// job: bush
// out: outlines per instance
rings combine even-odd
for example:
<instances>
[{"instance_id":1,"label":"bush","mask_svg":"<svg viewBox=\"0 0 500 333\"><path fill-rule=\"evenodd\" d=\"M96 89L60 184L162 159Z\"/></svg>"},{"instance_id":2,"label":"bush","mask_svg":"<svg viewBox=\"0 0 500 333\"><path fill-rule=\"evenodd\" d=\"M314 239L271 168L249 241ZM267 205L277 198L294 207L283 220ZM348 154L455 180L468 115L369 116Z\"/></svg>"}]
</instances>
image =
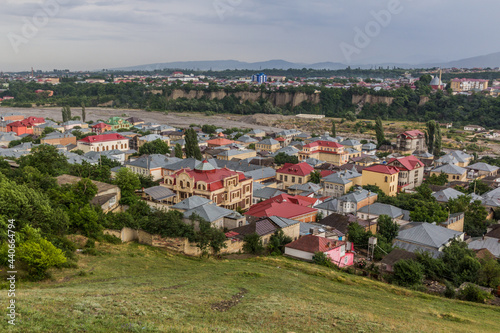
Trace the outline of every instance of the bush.
<instances>
[{"instance_id":1,"label":"bush","mask_svg":"<svg viewBox=\"0 0 500 333\"><path fill-rule=\"evenodd\" d=\"M489 294L481 289L477 286L473 284L468 284L465 288L460 291L458 295L460 299L472 302L483 303L484 303L493 296Z\"/></svg>"},{"instance_id":2,"label":"bush","mask_svg":"<svg viewBox=\"0 0 500 333\"><path fill-rule=\"evenodd\" d=\"M46 271L52 267L64 264L67 260L62 251L54 246L52 243L43 238L36 241L29 241L21 244L18 249L17 254L20 260L28 266L28 271L31 278L35 280L39 280L44 279L47 275Z\"/></svg>"},{"instance_id":3,"label":"bush","mask_svg":"<svg viewBox=\"0 0 500 333\"><path fill-rule=\"evenodd\" d=\"M243 246L243 250L248 253L255 254L261 254L264 250L264 249L261 238L260 237L257 233L254 233L247 235L243 238L245 243Z\"/></svg>"},{"instance_id":4,"label":"bush","mask_svg":"<svg viewBox=\"0 0 500 333\"><path fill-rule=\"evenodd\" d=\"M422 265L416 261L412 260L399 260L394 266L394 271L393 280L396 284L407 287L417 285L421 283L423 279L424 275L424 269Z\"/></svg>"},{"instance_id":5,"label":"bush","mask_svg":"<svg viewBox=\"0 0 500 333\"><path fill-rule=\"evenodd\" d=\"M445 281L445 284L446 288L444 292L444 296L452 299L456 297L456 294L454 286L448 281Z\"/></svg>"},{"instance_id":6,"label":"bush","mask_svg":"<svg viewBox=\"0 0 500 333\"><path fill-rule=\"evenodd\" d=\"M333 263L332 262L327 255L323 252L316 252L313 257L313 262L318 265L324 266L332 268L333 267Z\"/></svg>"}]
</instances>

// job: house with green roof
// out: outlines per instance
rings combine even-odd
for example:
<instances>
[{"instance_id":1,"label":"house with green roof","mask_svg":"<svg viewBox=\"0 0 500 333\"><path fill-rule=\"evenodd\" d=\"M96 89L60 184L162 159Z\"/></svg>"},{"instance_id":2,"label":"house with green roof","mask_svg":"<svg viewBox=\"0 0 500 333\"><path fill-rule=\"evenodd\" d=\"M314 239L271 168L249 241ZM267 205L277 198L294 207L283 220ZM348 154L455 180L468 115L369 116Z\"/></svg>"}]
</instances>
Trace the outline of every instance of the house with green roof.
<instances>
[{"instance_id":1,"label":"house with green roof","mask_svg":"<svg viewBox=\"0 0 500 333\"><path fill-rule=\"evenodd\" d=\"M128 129L132 127L132 124L126 120L123 119L119 117L110 117L105 123L111 126L113 131L115 131L119 129Z\"/></svg>"}]
</instances>

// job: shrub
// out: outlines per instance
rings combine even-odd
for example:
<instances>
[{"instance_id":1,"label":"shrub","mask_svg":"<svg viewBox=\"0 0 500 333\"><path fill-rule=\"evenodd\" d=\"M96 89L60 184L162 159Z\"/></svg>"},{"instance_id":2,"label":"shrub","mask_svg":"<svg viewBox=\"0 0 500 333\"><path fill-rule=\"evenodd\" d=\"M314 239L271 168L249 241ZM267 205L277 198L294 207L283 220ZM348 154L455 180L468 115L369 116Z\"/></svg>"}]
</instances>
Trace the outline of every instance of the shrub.
<instances>
[{"instance_id":1,"label":"shrub","mask_svg":"<svg viewBox=\"0 0 500 333\"><path fill-rule=\"evenodd\" d=\"M46 272L49 268L60 265L66 262L66 258L61 250L57 248L50 242L42 238L36 241L30 241L23 243L19 246L17 254L20 260L28 266L28 271L31 278L35 280L41 280L47 276Z\"/></svg>"},{"instance_id":2,"label":"shrub","mask_svg":"<svg viewBox=\"0 0 500 333\"><path fill-rule=\"evenodd\" d=\"M323 252L316 252L313 257L313 262L318 265L329 267L333 267L333 263L332 262L327 255Z\"/></svg>"},{"instance_id":3,"label":"shrub","mask_svg":"<svg viewBox=\"0 0 500 333\"><path fill-rule=\"evenodd\" d=\"M455 298L456 294L454 286L448 281L445 281L445 284L446 288L444 292L444 296L448 298Z\"/></svg>"},{"instance_id":4,"label":"shrub","mask_svg":"<svg viewBox=\"0 0 500 333\"><path fill-rule=\"evenodd\" d=\"M261 238L260 237L257 233L251 233L253 234L246 235L244 238L245 245L244 243L243 247L244 251L248 253L257 254L261 254L264 250L264 249Z\"/></svg>"},{"instance_id":5,"label":"shrub","mask_svg":"<svg viewBox=\"0 0 500 333\"><path fill-rule=\"evenodd\" d=\"M480 303L484 303L493 296L491 296L491 295L481 289L477 286L473 284L468 284L465 288L460 291L458 295L460 299L468 301Z\"/></svg>"},{"instance_id":6,"label":"shrub","mask_svg":"<svg viewBox=\"0 0 500 333\"><path fill-rule=\"evenodd\" d=\"M423 266L419 263L413 260L399 260L394 266L394 270L393 281L397 284L403 286L413 286L421 283L423 279L424 274L424 270Z\"/></svg>"}]
</instances>

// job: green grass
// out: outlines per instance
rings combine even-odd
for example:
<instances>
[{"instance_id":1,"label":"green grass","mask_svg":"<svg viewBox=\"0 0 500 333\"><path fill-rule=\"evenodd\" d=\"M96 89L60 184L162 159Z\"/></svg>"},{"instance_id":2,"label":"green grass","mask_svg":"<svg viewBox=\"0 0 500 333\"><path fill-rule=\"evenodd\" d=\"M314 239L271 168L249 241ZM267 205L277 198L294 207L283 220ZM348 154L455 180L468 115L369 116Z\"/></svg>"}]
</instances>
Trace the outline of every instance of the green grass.
<instances>
[{"instance_id":1,"label":"green grass","mask_svg":"<svg viewBox=\"0 0 500 333\"><path fill-rule=\"evenodd\" d=\"M500 308L445 299L384 284L361 277L341 273L322 267L289 259L267 257L242 260L228 260L196 259L168 253L162 250L135 244L97 246L108 253L102 256L81 256L78 269L54 270L52 280L36 283L22 283L17 286L18 322L11 332L348 332L498 332L500 320ZM224 312L212 310L212 304L228 301L243 290L247 291L234 306ZM1 320L0 331L8 331L7 320Z\"/></svg>"}]
</instances>

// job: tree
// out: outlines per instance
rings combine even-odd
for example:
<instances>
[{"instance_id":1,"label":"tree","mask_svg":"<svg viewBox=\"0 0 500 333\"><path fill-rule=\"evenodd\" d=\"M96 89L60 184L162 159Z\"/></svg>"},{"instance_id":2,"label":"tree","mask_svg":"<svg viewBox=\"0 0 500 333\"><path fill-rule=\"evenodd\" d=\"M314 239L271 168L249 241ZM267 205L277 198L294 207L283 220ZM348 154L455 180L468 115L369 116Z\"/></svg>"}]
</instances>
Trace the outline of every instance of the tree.
<instances>
[{"instance_id":1,"label":"tree","mask_svg":"<svg viewBox=\"0 0 500 333\"><path fill-rule=\"evenodd\" d=\"M282 165L286 163L290 163L295 164L299 163L298 157L297 156L289 155L283 152L279 153L274 157L274 163L277 165Z\"/></svg>"},{"instance_id":2,"label":"tree","mask_svg":"<svg viewBox=\"0 0 500 333\"><path fill-rule=\"evenodd\" d=\"M310 173L310 182L316 184L320 184L321 177L321 173L317 170L315 170Z\"/></svg>"},{"instance_id":3,"label":"tree","mask_svg":"<svg viewBox=\"0 0 500 333\"><path fill-rule=\"evenodd\" d=\"M41 172L53 176L58 176L66 172L69 166L67 159L64 155L60 154L58 150L54 146L50 145L40 145L40 146L33 148L30 155L22 156L19 161L20 167L23 168L27 166L31 166L37 169Z\"/></svg>"},{"instance_id":4,"label":"tree","mask_svg":"<svg viewBox=\"0 0 500 333\"><path fill-rule=\"evenodd\" d=\"M183 159L183 152L182 147L178 142L175 146L174 150L175 154L175 157L182 159Z\"/></svg>"},{"instance_id":5,"label":"tree","mask_svg":"<svg viewBox=\"0 0 500 333\"><path fill-rule=\"evenodd\" d=\"M71 120L71 110L69 106L64 106L62 109L62 116L63 122L66 122Z\"/></svg>"},{"instance_id":6,"label":"tree","mask_svg":"<svg viewBox=\"0 0 500 333\"><path fill-rule=\"evenodd\" d=\"M86 120L86 112L85 103L82 103L82 118L81 116L82 122L84 122L85 124Z\"/></svg>"},{"instance_id":7,"label":"tree","mask_svg":"<svg viewBox=\"0 0 500 333\"><path fill-rule=\"evenodd\" d=\"M133 197L136 190L140 188L140 182L139 177L128 168L121 168L117 173L114 183L119 186L121 191L122 197L132 196Z\"/></svg>"},{"instance_id":8,"label":"tree","mask_svg":"<svg viewBox=\"0 0 500 333\"><path fill-rule=\"evenodd\" d=\"M481 264L481 267L478 273L478 283L484 286L496 289L500 284L500 263L493 257L488 258L480 260Z\"/></svg>"},{"instance_id":9,"label":"tree","mask_svg":"<svg viewBox=\"0 0 500 333\"><path fill-rule=\"evenodd\" d=\"M433 154L435 146L436 123L434 120L431 120L426 123L427 128L425 132L425 142L428 148L428 153Z\"/></svg>"},{"instance_id":10,"label":"tree","mask_svg":"<svg viewBox=\"0 0 500 333\"><path fill-rule=\"evenodd\" d=\"M412 260L400 260L394 264L394 269L393 280L396 284L407 287L417 285L421 283L423 279L424 275L424 270L422 265L416 261Z\"/></svg>"},{"instance_id":11,"label":"tree","mask_svg":"<svg viewBox=\"0 0 500 333\"><path fill-rule=\"evenodd\" d=\"M385 136L383 127L382 120L380 117L377 117L375 123L375 128L377 143L377 147L379 147L384 144L385 140Z\"/></svg>"},{"instance_id":12,"label":"tree","mask_svg":"<svg viewBox=\"0 0 500 333\"><path fill-rule=\"evenodd\" d=\"M336 124L334 120L332 120L331 136L334 137L336 137Z\"/></svg>"},{"instance_id":13,"label":"tree","mask_svg":"<svg viewBox=\"0 0 500 333\"><path fill-rule=\"evenodd\" d=\"M373 236L374 235L370 232L372 231L367 231L356 222L349 224L348 229L348 237L349 241L353 242L356 246L363 247L367 246L369 238Z\"/></svg>"},{"instance_id":14,"label":"tree","mask_svg":"<svg viewBox=\"0 0 500 333\"><path fill-rule=\"evenodd\" d=\"M315 252L312 259L315 264L332 268L333 266L333 264L330 258L323 252L319 251L320 252Z\"/></svg>"},{"instance_id":15,"label":"tree","mask_svg":"<svg viewBox=\"0 0 500 333\"><path fill-rule=\"evenodd\" d=\"M264 248L262 241L260 237L257 233L251 233L253 234L246 235L244 238L244 243L243 247L244 251L253 254L260 254L263 252Z\"/></svg>"},{"instance_id":16,"label":"tree","mask_svg":"<svg viewBox=\"0 0 500 333\"><path fill-rule=\"evenodd\" d=\"M440 173L438 177L436 174L434 174L432 175L425 180L425 182L426 184L442 186L448 183L448 178L446 174L444 173Z\"/></svg>"},{"instance_id":17,"label":"tree","mask_svg":"<svg viewBox=\"0 0 500 333\"><path fill-rule=\"evenodd\" d=\"M486 232L488 225L486 218L488 214L485 207L481 205L481 201L477 200L473 201L470 195L463 195L453 199L448 200L447 206L451 214L457 213L464 212L464 231L469 235L473 237L477 237L481 236Z\"/></svg>"},{"instance_id":18,"label":"tree","mask_svg":"<svg viewBox=\"0 0 500 333\"><path fill-rule=\"evenodd\" d=\"M185 132L185 150L186 158L194 158L200 160L203 158L198 144L198 140L197 135L194 129L190 128Z\"/></svg>"},{"instance_id":19,"label":"tree","mask_svg":"<svg viewBox=\"0 0 500 333\"><path fill-rule=\"evenodd\" d=\"M399 225L394 221L393 221L391 217L387 215L380 215L378 219L377 228L377 233L384 238L387 243L392 243L393 240L397 237L399 229Z\"/></svg>"},{"instance_id":20,"label":"tree","mask_svg":"<svg viewBox=\"0 0 500 333\"><path fill-rule=\"evenodd\" d=\"M443 254L441 258L445 266L445 270L444 273L448 279L452 281L456 287L465 282L472 282L476 281L481 266L480 262L476 259L474 251L469 249L466 243L458 240L453 240L450 245L444 248L442 252Z\"/></svg>"},{"instance_id":21,"label":"tree","mask_svg":"<svg viewBox=\"0 0 500 333\"><path fill-rule=\"evenodd\" d=\"M215 254L219 253L221 249L226 247L225 243L226 239L224 232L222 230L212 227L211 224L196 214L192 214L190 218L192 222L197 221L199 222L199 231L195 233L195 241L198 247L202 252L204 254L208 253L208 247L212 248L212 252Z\"/></svg>"},{"instance_id":22,"label":"tree","mask_svg":"<svg viewBox=\"0 0 500 333\"><path fill-rule=\"evenodd\" d=\"M288 236L285 235L282 229L278 229L270 238L268 246L269 252L273 254L283 254L285 250L285 245L292 242L292 238Z\"/></svg>"},{"instance_id":23,"label":"tree","mask_svg":"<svg viewBox=\"0 0 500 333\"><path fill-rule=\"evenodd\" d=\"M481 289L476 285L472 284L468 284L459 292L458 296L460 299L472 302L481 303L487 303L485 302L493 296L491 295Z\"/></svg>"},{"instance_id":24,"label":"tree","mask_svg":"<svg viewBox=\"0 0 500 333\"><path fill-rule=\"evenodd\" d=\"M148 142L139 148L139 153L142 155L160 154L163 155L170 153L170 149L167 143L161 139L160 138L150 142Z\"/></svg>"},{"instance_id":25,"label":"tree","mask_svg":"<svg viewBox=\"0 0 500 333\"><path fill-rule=\"evenodd\" d=\"M434 146L434 154L435 156L439 156L441 155L442 147L442 138L441 129L438 123L436 123L435 135Z\"/></svg>"}]
</instances>

